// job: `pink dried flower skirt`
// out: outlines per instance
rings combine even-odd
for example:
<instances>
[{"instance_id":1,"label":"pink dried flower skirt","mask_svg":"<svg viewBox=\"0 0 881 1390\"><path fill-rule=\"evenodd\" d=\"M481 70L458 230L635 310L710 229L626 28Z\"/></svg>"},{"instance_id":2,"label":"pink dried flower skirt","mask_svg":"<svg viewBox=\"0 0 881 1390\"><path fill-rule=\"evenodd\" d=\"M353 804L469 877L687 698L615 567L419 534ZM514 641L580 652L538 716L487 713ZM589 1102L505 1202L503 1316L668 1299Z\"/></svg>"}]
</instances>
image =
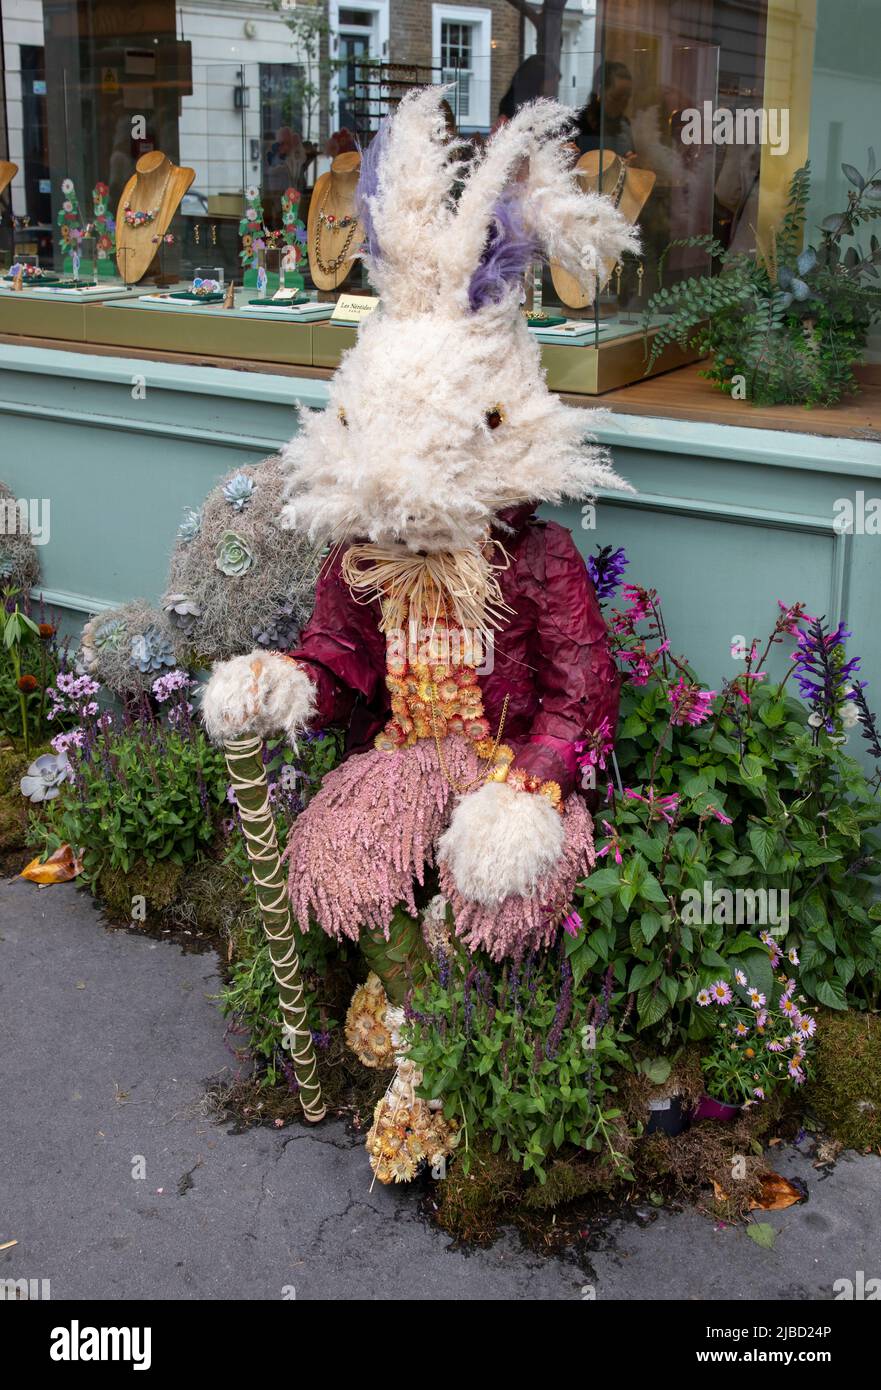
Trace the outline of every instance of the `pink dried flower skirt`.
<instances>
[{"instance_id":1,"label":"pink dried flower skirt","mask_svg":"<svg viewBox=\"0 0 881 1390\"><path fill-rule=\"evenodd\" d=\"M363 927L388 931L396 905L416 914L415 890L435 863L435 848L452 815L457 796L440 770L433 740L421 740L413 747L393 751L373 750L353 756L325 777L322 787L294 823L285 857L289 867L288 888L294 914L303 931L315 920L329 935L357 940ZM470 950L484 949L496 960L551 944L569 906L576 881L594 862L591 817L580 797L572 796L565 805L565 850L555 870L540 881L532 897L511 896L490 910L460 897L448 870L441 868L440 886L453 908L456 930ZM452 778L461 785L474 781L485 767L467 740L453 735L444 741L444 756Z\"/></svg>"}]
</instances>

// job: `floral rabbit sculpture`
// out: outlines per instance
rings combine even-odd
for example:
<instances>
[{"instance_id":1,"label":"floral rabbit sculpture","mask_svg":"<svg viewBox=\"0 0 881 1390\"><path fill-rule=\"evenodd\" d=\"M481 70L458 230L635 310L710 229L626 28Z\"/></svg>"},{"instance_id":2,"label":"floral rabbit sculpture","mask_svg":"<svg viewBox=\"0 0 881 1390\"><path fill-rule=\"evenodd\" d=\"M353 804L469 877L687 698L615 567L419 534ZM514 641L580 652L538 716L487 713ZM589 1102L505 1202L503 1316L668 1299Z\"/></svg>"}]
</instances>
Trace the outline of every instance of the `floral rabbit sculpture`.
<instances>
[{"instance_id":1,"label":"floral rabbit sculpture","mask_svg":"<svg viewBox=\"0 0 881 1390\"><path fill-rule=\"evenodd\" d=\"M381 298L332 380L327 410L307 413L284 455L290 474L284 521L328 547L311 617L294 652L241 656L215 667L202 704L207 730L217 741L344 724L349 756L324 782L294 826L287 850L290 901L300 926L359 941L394 1005L402 1003L407 975L417 979L424 934L446 930L497 960L548 945L555 939L577 878L593 860L592 820L576 783L576 743L614 730L619 684L586 565L567 530L533 516L538 503L590 498L598 487L625 488L602 451L584 439L592 417L549 394L522 309L524 274L540 253L601 284L622 251L636 249L635 233L605 197L582 193L569 172L564 140L567 112L550 101L527 105L489 141L482 157L466 165L446 137L440 88L407 95L363 154L358 206L372 282ZM397 1014L372 978L348 1033L367 1061L373 1034L375 1063L401 1057ZM413 1079L403 1061L397 1080L413 1110ZM425 928L415 921L437 888Z\"/></svg>"}]
</instances>

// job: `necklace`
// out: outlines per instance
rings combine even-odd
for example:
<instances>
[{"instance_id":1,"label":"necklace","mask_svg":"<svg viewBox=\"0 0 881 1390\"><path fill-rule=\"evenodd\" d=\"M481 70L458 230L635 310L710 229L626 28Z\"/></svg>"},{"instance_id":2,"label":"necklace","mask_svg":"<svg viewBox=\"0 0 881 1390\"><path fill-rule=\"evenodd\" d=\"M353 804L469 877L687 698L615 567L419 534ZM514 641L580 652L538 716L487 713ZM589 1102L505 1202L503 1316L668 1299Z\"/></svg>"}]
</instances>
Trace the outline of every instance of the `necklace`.
<instances>
[{"instance_id":1,"label":"necklace","mask_svg":"<svg viewBox=\"0 0 881 1390\"><path fill-rule=\"evenodd\" d=\"M338 218L331 214L325 213L325 208L330 192L330 183L315 224L314 249L315 261L321 273L327 275L335 273L348 258L348 253L360 218L347 215ZM340 253L328 262L324 262L321 255L321 229L326 225L330 231L349 229Z\"/></svg>"},{"instance_id":2,"label":"necklace","mask_svg":"<svg viewBox=\"0 0 881 1390\"><path fill-rule=\"evenodd\" d=\"M332 230L342 230L357 222L358 218L354 215L346 215L338 217L333 214L324 213L323 206L319 213L319 219L320 223Z\"/></svg>"},{"instance_id":3,"label":"necklace","mask_svg":"<svg viewBox=\"0 0 881 1390\"><path fill-rule=\"evenodd\" d=\"M128 226L135 227L139 227L152 222L161 210L161 204L152 210L131 210L130 203L126 202L124 205L124 219Z\"/></svg>"},{"instance_id":4,"label":"necklace","mask_svg":"<svg viewBox=\"0 0 881 1390\"><path fill-rule=\"evenodd\" d=\"M620 204L622 199L625 186L628 167L625 161L619 159L620 169L616 184L610 196L613 205L616 209Z\"/></svg>"},{"instance_id":5,"label":"necklace","mask_svg":"<svg viewBox=\"0 0 881 1390\"><path fill-rule=\"evenodd\" d=\"M157 206L151 210L138 209L133 211L129 200L124 203L123 208L125 221L128 226L136 228L152 223L161 211L165 195L171 175L170 170L161 189Z\"/></svg>"},{"instance_id":6,"label":"necklace","mask_svg":"<svg viewBox=\"0 0 881 1390\"><path fill-rule=\"evenodd\" d=\"M504 729L510 696L505 694L498 730L491 751L488 756L488 768L465 786L459 786L451 775L443 755L440 735L438 730L436 704L438 693L436 684L432 683L429 692L432 731L437 753L439 765L445 779L453 790L462 796L490 778L494 770L495 757L499 747Z\"/></svg>"}]
</instances>

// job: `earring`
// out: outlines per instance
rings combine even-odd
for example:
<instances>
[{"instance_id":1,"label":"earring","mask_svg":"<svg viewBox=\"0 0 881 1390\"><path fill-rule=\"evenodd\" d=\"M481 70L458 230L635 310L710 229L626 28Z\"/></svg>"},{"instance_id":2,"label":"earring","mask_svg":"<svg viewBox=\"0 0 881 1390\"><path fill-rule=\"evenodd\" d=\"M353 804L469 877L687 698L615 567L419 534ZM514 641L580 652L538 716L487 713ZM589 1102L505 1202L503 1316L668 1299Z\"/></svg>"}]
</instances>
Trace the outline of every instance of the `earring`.
<instances>
[{"instance_id":1,"label":"earring","mask_svg":"<svg viewBox=\"0 0 881 1390\"><path fill-rule=\"evenodd\" d=\"M200 244L200 224L196 223L194 225L194 244L199 247Z\"/></svg>"},{"instance_id":2,"label":"earring","mask_svg":"<svg viewBox=\"0 0 881 1390\"><path fill-rule=\"evenodd\" d=\"M216 225L212 224L210 229L211 241L211 246L216 246L217 242L217 229Z\"/></svg>"},{"instance_id":3,"label":"earring","mask_svg":"<svg viewBox=\"0 0 881 1390\"><path fill-rule=\"evenodd\" d=\"M641 300L642 294L643 279L645 272L644 264L640 262L637 269L637 295Z\"/></svg>"}]
</instances>

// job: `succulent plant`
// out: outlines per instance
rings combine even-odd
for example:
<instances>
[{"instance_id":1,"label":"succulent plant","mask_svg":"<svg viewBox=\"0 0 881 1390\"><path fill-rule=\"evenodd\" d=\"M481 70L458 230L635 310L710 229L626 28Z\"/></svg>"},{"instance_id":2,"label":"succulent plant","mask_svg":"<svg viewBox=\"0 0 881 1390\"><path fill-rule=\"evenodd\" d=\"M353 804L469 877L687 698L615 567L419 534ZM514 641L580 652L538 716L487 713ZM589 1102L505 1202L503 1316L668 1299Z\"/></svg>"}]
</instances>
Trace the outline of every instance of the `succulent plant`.
<instances>
[{"instance_id":1,"label":"succulent plant","mask_svg":"<svg viewBox=\"0 0 881 1390\"><path fill-rule=\"evenodd\" d=\"M190 636L195 628L196 621L201 615L201 607L182 593L168 594L163 602L164 611L168 614L171 624L186 636Z\"/></svg>"},{"instance_id":2,"label":"succulent plant","mask_svg":"<svg viewBox=\"0 0 881 1390\"><path fill-rule=\"evenodd\" d=\"M237 473L223 486L223 495L227 503L231 505L236 511L241 511L252 498L256 485L252 478L242 473Z\"/></svg>"},{"instance_id":3,"label":"succulent plant","mask_svg":"<svg viewBox=\"0 0 881 1390\"><path fill-rule=\"evenodd\" d=\"M778 285L783 292L781 303L788 308L793 302L803 303L818 297L813 288L802 278L812 272L818 264L817 253L809 246L798 256L795 271L784 265L778 268Z\"/></svg>"},{"instance_id":4,"label":"succulent plant","mask_svg":"<svg viewBox=\"0 0 881 1390\"><path fill-rule=\"evenodd\" d=\"M121 650L125 643L127 632L125 621L117 617L112 617L102 622L97 623L91 633L91 645L98 650L109 649L116 651Z\"/></svg>"},{"instance_id":5,"label":"succulent plant","mask_svg":"<svg viewBox=\"0 0 881 1390\"><path fill-rule=\"evenodd\" d=\"M301 625L297 607L293 602L288 602L277 609L270 619L262 626L258 625L252 626L252 636L257 645L280 650L287 650L297 644L301 629Z\"/></svg>"},{"instance_id":6,"label":"succulent plant","mask_svg":"<svg viewBox=\"0 0 881 1390\"><path fill-rule=\"evenodd\" d=\"M54 799L59 795L60 787L66 782L72 780L73 770L66 753L44 753L28 767L27 774L19 781L22 794L35 804Z\"/></svg>"},{"instance_id":7,"label":"succulent plant","mask_svg":"<svg viewBox=\"0 0 881 1390\"><path fill-rule=\"evenodd\" d=\"M237 577L247 572L253 564L253 558L247 544L242 537L232 531L226 530L221 536L217 549L216 568L229 577Z\"/></svg>"},{"instance_id":8,"label":"succulent plant","mask_svg":"<svg viewBox=\"0 0 881 1390\"><path fill-rule=\"evenodd\" d=\"M164 667L174 667L176 663L173 647L169 636L155 625L150 625L142 633L134 635L131 640L131 664L143 673L159 671Z\"/></svg>"},{"instance_id":9,"label":"succulent plant","mask_svg":"<svg viewBox=\"0 0 881 1390\"><path fill-rule=\"evenodd\" d=\"M91 619L84 627L79 655L79 663L85 671L92 672L99 661L100 653L119 652L126 646L128 639L128 631L126 623L120 617L112 616L104 619L98 618Z\"/></svg>"},{"instance_id":10,"label":"succulent plant","mask_svg":"<svg viewBox=\"0 0 881 1390\"><path fill-rule=\"evenodd\" d=\"M178 528L178 537L185 542L193 540L199 534L202 523L202 513L201 509L188 508Z\"/></svg>"}]
</instances>

